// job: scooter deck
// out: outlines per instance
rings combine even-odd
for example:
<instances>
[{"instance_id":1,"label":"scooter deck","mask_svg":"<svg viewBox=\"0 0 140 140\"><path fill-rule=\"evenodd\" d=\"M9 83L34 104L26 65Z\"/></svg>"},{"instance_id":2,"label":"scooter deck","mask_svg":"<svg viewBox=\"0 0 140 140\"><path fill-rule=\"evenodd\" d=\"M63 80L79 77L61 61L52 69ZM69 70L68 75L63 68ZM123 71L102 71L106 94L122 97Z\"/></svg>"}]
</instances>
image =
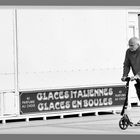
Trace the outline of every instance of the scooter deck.
<instances>
[{"instance_id":1,"label":"scooter deck","mask_svg":"<svg viewBox=\"0 0 140 140\"><path fill-rule=\"evenodd\" d=\"M133 125L138 127L139 125L140 127L140 123L138 124L133 124Z\"/></svg>"},{"instance_id":2,"label":"scooter deck","mask_svg":"<svg viewBox=\"0 0 140 140\"><path fill-rule=\"evenodd\" d=\"M140 123L137 123L129 122L128 126L135 127L136 125L136 127L140 126Z\"/></svg>"}]
</instances>

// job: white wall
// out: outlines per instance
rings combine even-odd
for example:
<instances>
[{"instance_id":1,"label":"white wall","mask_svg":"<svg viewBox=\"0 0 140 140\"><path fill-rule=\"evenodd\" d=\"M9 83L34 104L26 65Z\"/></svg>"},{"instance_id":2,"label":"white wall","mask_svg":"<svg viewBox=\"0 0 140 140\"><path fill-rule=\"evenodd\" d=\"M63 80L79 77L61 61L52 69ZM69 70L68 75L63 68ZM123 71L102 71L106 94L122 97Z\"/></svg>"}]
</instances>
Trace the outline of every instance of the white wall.
<instances>
[{"instance_id":1,"label":"white wall","mask_svg":"<svg viewBox=\"0 0 140 140\"><path fill-rule=\"evenodd\" d=\"M19 57L19 85L20 89L39 88L55 88L73 86L79 86L101 84L107 84L120 83L120 78L122 73L122 69L121 69L124 58L124 54L126 47L126 32L127 28L126 11L124 10L112 10L102 9L98 10L93 8L55 8L37 9L22 9L18 10L18 35Z\"/></svg>"},{"instance_id":2,"label":"white wall","mask_svg":"<svg viewBox=\"0 0 140 140\"><path fill-rule=\"evenodd\" d=\"M17 11L18 15L18 36L19 58L19 85L20 89L45 88L54 88L74 86L95 85L121 83L120 79L122 75L122 66L124 58L124 53L126 49L127 27L126 11L118 9L102 9L98 10L93 8L61 8L53 7L55 8L37 9L20 9Z\"/></svg>"},{"instance_id":3,"label":"white wall","mask_svg":"<svg viewBox=\"0 0 140 140\"><path fill-rule=\"evenodd\" d=\"M0 9L0 91L3 90L13 90L14 88L14 64L13 47L13 10L11 9Z\"/></svg>"}]
</instances>

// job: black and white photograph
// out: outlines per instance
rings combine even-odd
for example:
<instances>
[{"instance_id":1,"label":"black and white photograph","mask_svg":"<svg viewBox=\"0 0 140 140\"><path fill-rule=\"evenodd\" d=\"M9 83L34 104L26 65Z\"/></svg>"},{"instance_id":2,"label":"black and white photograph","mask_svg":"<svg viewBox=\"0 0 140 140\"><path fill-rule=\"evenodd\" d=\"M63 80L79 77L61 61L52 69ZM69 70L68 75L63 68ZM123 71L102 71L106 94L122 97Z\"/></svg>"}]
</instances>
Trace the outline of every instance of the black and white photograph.
<instances>
[{"instance_id":1,"label":"black and white photograph","mask_svg":"<svg viewBox=\"0 0 140 140\"><path fill-rule=\"evenodd\" d=\"M89 135L140 135L140 6L69 6L60 5L58 6L53 5L49 6L15 6L1 6L0 9L0 95L0 134L48 134Z\"/></svg>"}]
</instances>

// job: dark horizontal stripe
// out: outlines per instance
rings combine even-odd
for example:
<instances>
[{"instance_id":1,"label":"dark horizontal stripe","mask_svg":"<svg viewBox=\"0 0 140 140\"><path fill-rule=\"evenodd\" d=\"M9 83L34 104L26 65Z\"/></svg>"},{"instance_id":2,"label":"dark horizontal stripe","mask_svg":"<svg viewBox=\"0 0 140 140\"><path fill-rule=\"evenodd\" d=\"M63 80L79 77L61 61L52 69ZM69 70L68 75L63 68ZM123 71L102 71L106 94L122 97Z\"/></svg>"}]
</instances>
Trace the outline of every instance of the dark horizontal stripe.
<instances>
[{"instance_id":1,"label":"dark horizontal stripe","mask_svg":"<svg viewBox=\"0 0 140 140\"><path fill-rule=\"evenodd\" d=\"M140 0L0 0L0 5L7 6L7 5L18 6L29 6L27 5L34 6L56 6L54 5L59 6L140 6Z\"/></svg>"}]
</instances>

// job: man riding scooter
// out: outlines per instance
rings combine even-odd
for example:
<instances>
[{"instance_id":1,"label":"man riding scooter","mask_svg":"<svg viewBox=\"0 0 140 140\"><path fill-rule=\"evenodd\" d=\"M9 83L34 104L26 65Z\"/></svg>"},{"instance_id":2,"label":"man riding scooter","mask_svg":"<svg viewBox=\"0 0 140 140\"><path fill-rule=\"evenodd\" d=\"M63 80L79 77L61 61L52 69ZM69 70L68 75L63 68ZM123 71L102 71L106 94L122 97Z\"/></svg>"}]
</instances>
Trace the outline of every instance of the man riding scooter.
<instances>
[{"instance_id":1,"label":"man riding scooter","mask_svg":"<svg viewBox=\"0 0 140 140\"><path fill-rule=\"evenodd\" d=\"M123 65L123 75L121 79L123 81L125 81L128 76L128 75L130 71L130 69L132 69L133 75L135 75L130 78L131 81L136 80L136 82L135 86L137 95L140 101L140 40L138 38L134 37L132 37L128 42L129 47L126 51L125 58ZM139 120L136 125L139 125L140 127L140 120Z\"/></svg>"}]
</instances>

